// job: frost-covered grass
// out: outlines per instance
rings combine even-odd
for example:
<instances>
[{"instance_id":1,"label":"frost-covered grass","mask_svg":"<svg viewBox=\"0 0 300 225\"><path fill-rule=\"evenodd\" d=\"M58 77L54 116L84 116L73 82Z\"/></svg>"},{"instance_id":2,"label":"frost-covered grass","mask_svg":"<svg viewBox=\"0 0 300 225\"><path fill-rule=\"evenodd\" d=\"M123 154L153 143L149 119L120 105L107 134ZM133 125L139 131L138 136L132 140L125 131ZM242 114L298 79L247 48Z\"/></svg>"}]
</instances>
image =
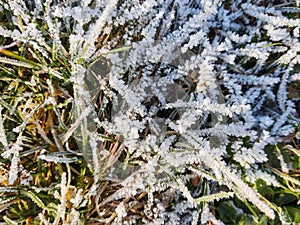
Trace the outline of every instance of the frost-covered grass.
<instances>
[{"instance_id":1,"label":"frost-covered grass","mask_svg":"<svg viewBox=\"0 0 300 225\"><path fill-rule=\"evenodd\" d=\"M85 0L44 1L4 0L0 2L0 216L0 222L11 224L297 224L300 220L300 167L300 123L299 119L300 81L300 37L299 1L192 0L130 0Z\"/></svg>"}]
</instances>

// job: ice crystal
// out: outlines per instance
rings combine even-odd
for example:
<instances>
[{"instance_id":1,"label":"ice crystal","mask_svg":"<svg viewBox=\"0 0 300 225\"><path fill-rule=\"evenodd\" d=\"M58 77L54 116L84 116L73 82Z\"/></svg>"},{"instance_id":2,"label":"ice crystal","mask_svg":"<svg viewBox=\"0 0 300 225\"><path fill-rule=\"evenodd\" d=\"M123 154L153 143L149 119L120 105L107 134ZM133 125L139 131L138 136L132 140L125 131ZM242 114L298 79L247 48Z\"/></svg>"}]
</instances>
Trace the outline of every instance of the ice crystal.
<instances>
[{"instance_id":1,"label":"ice crystal","mask_svg":"<svg viewBox=\"0 0 300 225\"><path fill-rule=\"evenodd\" d=\"M55 129L51 127L54 141L48 138L36 121L37 132L49 145L59 145L58 150L69 149L68 143L73 137L94 175L94 183L89 191L89 195L96 196L103 180L118 180L118 190L106 199L105 203L117 200L115 224L125 223L122 219L129 217L126 223L135 223L136 219L130 216L127 199L146 192L148 198L144 211L143 223L169 224L206 223L222 224L210 211L210 206L221 199L236 196L250 202L271 219L275 219L275 211L264 201L253 187L257 179L263 179L269 185L279 186L269 170L263 170L262 166L268 159L264 150L266 146L294 132L297 111L294 100L290 100L288 84L299 79L299 73L296 69L300 60L299 30L300 19L288 18L285 13L293 10L277 7L273 1L263 5L260 1L223 1L219 0L173 1L152 0L92 1L33 1L29 4L19 0L6 0L0 3L0 10L11 10L13 27L0 27L0 36L13 41L7 46L0 46L1 51L16 46L20 43L27 44L33 61L0 57L1 63L15 67L27 68L37 73L41 71L50 75L63 84L71 85L73 89L68 102L72 103L74 119L67 127L59 120L65 132L62 136L55 135ZM24 140L26 127L39 109L52 106L56 117L61 118L57 110L64 106L56 100L54 85L49 78L46 82L50 94L42 103L30 108L32 101L26 99L21 113L25 115L21 123L11 131L16 136L14 142L9 142L5 127L6 115L0 105L0 126L1 156L10 161L9 186L18 179L19 165L25 145ZM71 225L79 221L79 213L73 208L66 217L66 194L69 189L66 173L62 173L59 212L54 222L69 221ZM38 158L47 162L68 163L77 159L42 152ZM188 188L190 182L197 177L208 186L199 196ZM72 202L77 208L83 199L79 190ZM174 199L165 202L155 198L156 192ZM113 140L117 149L104 144L105 138ZM284 172L288 170L279 151L280 164ZM56 66L56 55L61 63L67 65L65 70ZM14 106L8 110L11 116L18 109ZM36 80L32 79L26 83L36 87ZM36 23L43 20L43 32ZM216 190L225 186L229 192ZM102 62L107 65L106 70L100 66ZM38 216L46 223L43 213ZM27 97L24 93L18 103ZM123 45L122 51L114 50Z\"/></svg>"}]
</instances>

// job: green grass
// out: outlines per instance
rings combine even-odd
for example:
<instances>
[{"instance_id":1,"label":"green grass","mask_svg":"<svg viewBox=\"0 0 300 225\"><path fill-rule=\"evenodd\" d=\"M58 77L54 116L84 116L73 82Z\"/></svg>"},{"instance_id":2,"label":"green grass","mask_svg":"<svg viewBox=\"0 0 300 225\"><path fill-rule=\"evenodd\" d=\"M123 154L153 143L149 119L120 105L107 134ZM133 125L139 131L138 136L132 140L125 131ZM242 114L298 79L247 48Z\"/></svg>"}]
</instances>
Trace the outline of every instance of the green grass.
<instances>
[{"instance_id":1,"label":"green grass","mask_svg":"<svg viewBox=\"0 0 300 225\"><path fill-rule=\"evenodd\" d=\"M52 64L39 53L25 43L18 43L10 48L0 50L0 102L3 125L9 147L16 144L19 139L14 129L22 124L24 132L21 146L22 150L19 164L24 170L19 171L17 179L9 185L9 172L11 164L10 160L0 157L0 221L9 224L43 224L39 214L43 216L45 221L55 224L61 224L57 215L63 197L66 205L65 222L70 219L74 208L80 213L81 224L104 224L103 219L109 219L108 225L116 217L115 208L119 202L118 200L106 202L110 195L118 190L120 186L108 180L100 180L100 188L95 196L90 196L89 192L93 186L94 178L94 172L79 151L65 151L62 145L62 138L66 133L74 120L74 102L70 101L70 97L74 97L73 88L69 81L70 75L69 54L58 54L54 44L49 41L49 46L44 49L52 60ZM214 206L215 215L226 224L244 224L279 225L281 220L300 223L300 211L299 207L300 197L300 141L294 134L276 146L269 146L265 149L269 159L268 163L259 167L264 170L271 170L277 177L280 187L270 187L262 180L257 182L255 188L271 205L279 214L274 221L270 220L251 204L234 197L229 200L222 200ZM113 154L120 154L126 161L126 152L118 138L103 132L104 144L105 148ZM143 217L143 210L147 197L144 192L134 199L128 215L135 214L140 222ZM1 26L11 27L11 12L0 13ZM299 83L293 83L290 87L290 98L299 98ZM48 162L39 158L41 154L60 158L60 162ZM286 164L291 165L292 170L282 171L278 157L282 157ZM68 143L69 149L78 149L77 143L73 138L69 138ZM8 45L14 43L8 38L0 37L0 45ZM81 204L74 205L73 199L79 192L82 196ZM64 185L68 187L66 196L60 196ZM191 189L198 185L197 180L192 180L190 184ZM45 102L50 97L54 98L56 105ZM99 40L98 49L108 38L103 36L103 40ZM111 51L123 51L129 49L125 47ZM98 117L102 118L107 115L103 111ZM162 193L156 193L156 198L162 198ZM98 211L107 211L104 215L99 215ZM5 148L4 142L0 146L2 152ZM104 161L102 166L104 174L106 169ZM43 24L39 24L41 29L47 29ZM242 209L242 213L237 213L236 208ZM116 32L122 32L122 28L116 28ZM95 107L100 108L100 103L96 103ZM205 181L201 180L203 186L207 185ZM170 200L169 205L174 204L174 200ZM66 182L61 178L66 175Z\"/></svg>"}]
</instances>

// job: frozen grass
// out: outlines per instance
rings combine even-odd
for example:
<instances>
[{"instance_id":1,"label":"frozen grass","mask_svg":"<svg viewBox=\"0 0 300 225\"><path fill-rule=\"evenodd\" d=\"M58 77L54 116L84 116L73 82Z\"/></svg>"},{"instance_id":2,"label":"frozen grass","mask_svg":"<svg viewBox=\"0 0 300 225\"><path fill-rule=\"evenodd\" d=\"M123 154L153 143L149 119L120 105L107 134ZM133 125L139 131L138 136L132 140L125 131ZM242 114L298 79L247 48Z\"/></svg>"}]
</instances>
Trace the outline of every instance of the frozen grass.
<instances>
[{"instance_id":1,"label":"frozen grass","mask_svg":"<svg viewBox=\"0 0 300 225\"><path fill-rule=\"evenodd\" d=\"M0 154L0 221L9 224L275 224L296 224L300 222L300 176L299 69L299 9L295 2L278 1L271 3L260 1L251 4L244 1L115 1L62 1L15 1L0 2Z\"/></svg>"}]
</instances>

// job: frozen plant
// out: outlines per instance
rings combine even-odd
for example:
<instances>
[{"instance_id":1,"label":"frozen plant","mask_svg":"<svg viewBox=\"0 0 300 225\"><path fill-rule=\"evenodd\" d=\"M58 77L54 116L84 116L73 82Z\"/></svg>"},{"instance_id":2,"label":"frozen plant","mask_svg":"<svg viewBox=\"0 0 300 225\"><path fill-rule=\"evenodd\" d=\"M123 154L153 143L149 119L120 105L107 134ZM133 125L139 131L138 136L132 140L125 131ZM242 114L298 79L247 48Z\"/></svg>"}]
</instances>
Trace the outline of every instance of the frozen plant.
<instances>
[{"instance_id":1,"label":"frozen plant","mask_svg":"<svg viewBox=\"0 0 300 225\"><path fill-rule=\"evenodd\" d=\"M138 221L151 224L192 224L212 222L222 224L213 210L220 200L236 197L247 204L251 204L272 220L282 211L263 197L255 188L256 181L265 180L268 185L280 186L273 174L262 166L269 161L264 147L276 144L282 138L291 134L298 122L295 102L288 96L288 85L299 78L297 70L299 63L299 18L291 18L282 7L275 2L256 1L252 3L248 1L196 0L191 1L169 0L135 0L109 1L95 0L33 1L5 0L0 3L2 14L9 11L11 26L0 26L2 40L0 63L11 67L4 72L9 73L17 68L26 68L33 77L25 83L35 92L48 91L41 99L27 93L18 93L15 107L8 107L5 93L0 98L0 124L1 156L10 162L8 184L13 185L17 182L21 159L28 155L26 131L34 132L49 148L40 149L36 160L65 166L67 173L61 173L58 212L53 223L75 224L81 222L78 209L82 200L81 189L77 190L72 207L68 209L66 196L73 180L71 164L83 157L93 174L93 181L88 187L87 196L95 201L95 207L89 215L97 215L101 223L134 224ZM21 120L13 130L6 131L5 120L16 112L17 104L23 104L18 112ZM42 109L47 109L47 128L39 121ZM39 214L40 221L47 222L45 210ZM13 52L20 49L27 54L20 55ZM281 167L287 168L283 160ZM292 3L293 10L298 10Z\"/></svg>"}]
</instances>

